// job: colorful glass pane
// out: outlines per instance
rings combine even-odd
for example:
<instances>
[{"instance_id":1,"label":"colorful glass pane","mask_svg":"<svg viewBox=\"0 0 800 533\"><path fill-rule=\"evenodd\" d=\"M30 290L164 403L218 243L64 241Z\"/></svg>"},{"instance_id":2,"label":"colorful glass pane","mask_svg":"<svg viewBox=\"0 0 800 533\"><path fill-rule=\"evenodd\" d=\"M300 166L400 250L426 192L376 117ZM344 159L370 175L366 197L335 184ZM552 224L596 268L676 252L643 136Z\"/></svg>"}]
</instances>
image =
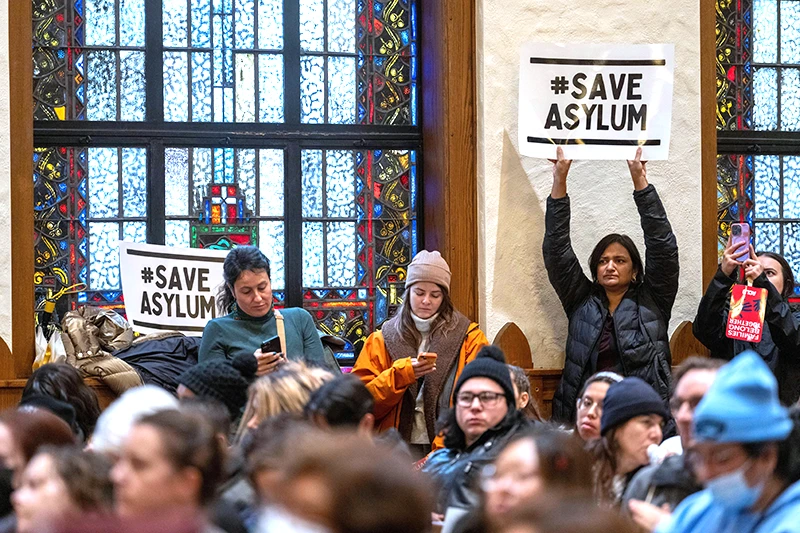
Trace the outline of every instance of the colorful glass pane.
<instances>
[{"instance_id":1,"label":"colorful glass pane","mask_svg":"<svg viewBox=\"0 0 800 533\"><path fill-rule=\"evenodd\" d=\"M146 150L142 148L90 148L50 147L34 149L35 287L37 300L44 298L48 291L55 292L63 288L84 283L83 291L65 298L59 307L62 312L85 303L115 308L123 307L119 291L119 265L117 241L121 238L142 242L146 240L146 198L143 185L146 181Z\"/></svg>"},{"instance_id":2,"label":"colorful glass pane","mask_svg":"<svg viewBox=\"0 0 800 533\"><path fill-rule=\"evenodd\" d=\"M306 150L302 152L303 168L303 260L304 306L312 313L321 329L348 339L348 349L357 353L366 336L385 320L402 302L401 298L407 265L417 250L416 201L416 154L412 151L378 150Z\"/></svg>"},{"instance_id":3,"label":"colorful glass pane","mask_svg":"<svg viewBox=\"0 0 800 533\"><path fill-rule=\"evenodd\" d=\"M358 64L357 84L358 88L358 123L365 124L400 125L417 125L417 26L415 0L399 0L385 3L372 0L359 1L357 17L359 29L357 30Z\"/></svg>"},{"instance_id":4,"label":"colorful glass pane","mask_svg":"<svg viewBox=\"0 0 800 533\"><path fill-rule=\"evenodd\" d=\"M59 120L144 121L145 94L144 73L144 0L127 0L121 3L110 0L51 0L32 2L33 50L34 120Z\"/></svg>"},{"instance_id":5,"label":"colorful glass pane","mask_svg":"<svg viewBox=\"0 0 800 533\"><path fill-rule=\"evenodd\" d=\"M200 1L188 3L184 0L163 0L164 84L165 120L180 122L283 122L283 57L273 52L282 48L282 2L275 0ZM189 45L193 49L188 52L182 51Z\"/></svg>"},{"instance_id":6,"label":"colorful glass pane","mask_svg":"<svg viewBox=\"0 0 800 533\"><path fill-rule=\"evenodd\" d=\"M742 42L751 43L752 15L752 0L719 0L717 4L716 37L717 79L717 128L721 130L748 130L752 128L752 78L751 51L749 46L741 46ZM764 35L764 40L770 36Z\"/></svg>"}]
</instances>

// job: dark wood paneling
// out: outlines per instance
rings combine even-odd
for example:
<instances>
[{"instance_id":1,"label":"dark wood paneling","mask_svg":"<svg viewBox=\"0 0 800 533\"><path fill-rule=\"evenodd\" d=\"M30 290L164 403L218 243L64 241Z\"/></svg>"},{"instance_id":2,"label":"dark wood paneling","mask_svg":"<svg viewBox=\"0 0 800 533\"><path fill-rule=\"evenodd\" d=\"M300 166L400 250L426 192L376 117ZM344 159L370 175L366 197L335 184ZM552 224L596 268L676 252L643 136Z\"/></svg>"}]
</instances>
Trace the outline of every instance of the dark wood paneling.
<instances>
[{"instance_id":1,"label":"dark wood paneling","mask_svg":"<svg viewBox=\"0 0 800 533\"><path fill-rule=\"evenodd\" d=\"M30 375L34 354L34 333L33 310L35 305L33 284L34 268L33 236L34 232L33 205L33 160L32 80L31 40L30 36L32 3L25 0L15 0L7 3L8 7L9 40L10 128L11 218L13 222L11 238L11 260L12 342L13 364L8 364L10 355L6 356L0 346L0 378L22 377Z\"/></svg>"},{"instance_id":2,"label":"dark wood paneling","mask_svg":"<svg viewBox=\"0 0 800 533\"><path fill-rule=\"evenodd\" d=\"M715 2L701 0L699 4L700 14L700 33L701 133L702 225L702 248L703 292L711 281L717 268L717 172L716 167L717 145L716 116L716 45L715 41L716 19Z\"/></svg>"},{"instance_id":3,"label":"dark wood paneling","mask_svg":"<svg viewBox=\"0 0 800 533\"><path fill-rule=\"evenodd\" d=\"M439 250L449 263L452 271L451 294L456 308L476 321L478 313L478 249L476 103L476 74L475 3L461 0L438 0L418 3L421 17L420 40L423 94L421 99L424 153L422 157L424 182L423 219L426 248Z\"/></svg>"}]
</instances>

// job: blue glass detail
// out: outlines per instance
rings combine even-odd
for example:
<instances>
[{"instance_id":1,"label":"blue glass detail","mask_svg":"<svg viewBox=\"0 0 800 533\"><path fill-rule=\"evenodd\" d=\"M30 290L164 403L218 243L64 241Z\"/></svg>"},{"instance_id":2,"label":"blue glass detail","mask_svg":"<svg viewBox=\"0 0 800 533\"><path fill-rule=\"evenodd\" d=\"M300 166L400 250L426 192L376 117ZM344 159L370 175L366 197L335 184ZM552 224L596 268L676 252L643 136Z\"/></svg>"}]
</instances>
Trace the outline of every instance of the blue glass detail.
<instances>
[{"instance_id":1,"label":"blue glass detail","mask_svg":"<svg viewBox=\"0 0 800 533\"><path fill-rule=\"evenodd\" d=\"M417 40L417 26L416 3L412 0L410 3L410 29L412 33L411 37L414 42L418 41Z\"/></svg>"},{"instance_id":2,"label":"blue glass detail","mask_svg":"<svg viewBox=\"0 0 800 533\"><path fill-rule=\"evenodd\" d=\"M417 91L416 84L411 84L411 96L410 103L411 111L412 125L417 125ZM412 64L416 63L412 60Z\"/></svg>"},{"instance_id":3,"label":"blue glass detail","mask_svg":"<svg viewBox=\"0 0 800 533\"><path fill-rule=\"evenodd\" d=\"M78 14L83 15L84 6L83 5L83 0L75 0L74 7L75 5L75 9Z\"/></svg>"},{"instance_id":4,"label":"blue glass detail","mask_svg":"<svg viewBox=\"0 0 800 533\"><path fill-rule=\"evenodd\" d=\"M66 183L60 183L59 185L59 189L61 193L67 193L68 189L68 187Z\"/></svg>"},{"instance_id":5,"label":"blue glass detail","mask_svg":"<svg viewBox=\"0 0 800 533\"><path fill-rule=\"evenodd\" d=\"M85 303L87 300L87 293L85 292L79 292L77 295L77 299L79 303Z\"/></svg>"},{"instance_id":6,"label":"blue glass detail","mask_svg":"<svg viewBox=\"0 0 800 533\"><path fill-rule=\"evenodd\" d=\"M416 219L411 221L411 231L412 235L411 244L411 250L412 248L411 255L413 256L417 254L418 250L418 240L417 223Z\"/></svg>"},{"instance_id":7,"label":"blue glass detail","mask_svg":"<svg viewBox=\"0 0 800 533\"><path fill-rule=\"evenodd\" d=\"M383 4L379 2L375 2L373 7L374 11L376 14L380 14L381 13L383 8Z\"/></svg>"},{"instance_id":8,"label":"blue glass detail","mask_svg":"<svg viewBox=\"0 0 800 533\"><path fill-rule=\"evenodd\" d=\"M62 250L66 251L68 247L68 245L66 241L65 240L59 242L59 248Z\"/></svg>"},{"instance_id":9,"label":"blue glass detail","mask_svg":"<svg viewBox=\"0 0 800 533\"><path fill-rule=\"evenodd\" d=\"M380 217L383 211L383 207L381 203L376 203L374 206L373 211L373 215L376 217Z\"/></svg>"},{"instance_id":10,"label":"blue glass detail","mask_svg":"<svg viewBox=\"0 0 800 533\"><path fill-rule=\"evenodd\" d=\"M367 298L367 289L359 289L358 292L358 298L364 300L368 299Z\"/></svg>"},{"instance_id":11,"label":"blue glass detail","mask_svg":"<svg viewBox=\"0 0 800 533\"><path fill-rule=\"evenodd\" d=\"M400 34L401 40L404 46L405 46L409 44L410 37L410 33L407 31L401 31Z\"/></svg>"}]
</instances>

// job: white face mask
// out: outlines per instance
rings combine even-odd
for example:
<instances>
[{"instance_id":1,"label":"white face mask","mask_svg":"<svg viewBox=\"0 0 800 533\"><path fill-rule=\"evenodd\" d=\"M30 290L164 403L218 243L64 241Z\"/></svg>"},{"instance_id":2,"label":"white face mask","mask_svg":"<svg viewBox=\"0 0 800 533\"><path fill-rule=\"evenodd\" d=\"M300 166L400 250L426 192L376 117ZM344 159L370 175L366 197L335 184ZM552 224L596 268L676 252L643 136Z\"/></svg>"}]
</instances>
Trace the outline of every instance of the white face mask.
<instances>
[{"instance_id":1,"label":"white face mask","mask_svg":"<svg viewBox=\"0 0 800 533\"><path fill-rule=\"evenodd\" d=\"M284 508L275 506L269 506L262 514L256 529L256 533L282 533L286 532L301 533L331 533L329 529L325 527L296 516L292 514Z\"/></svg>"},{"instance_id":2,"label":"white face mask","mask_svg":"<svg viewBox=\"0 0 800 533\"><path fill-rule=\"evenodd\" d=\"M745 472L753 462L749 460L738 469L730 473L719 476L707 482L705 487L712 493L714 500L723 506L733 511L739 511L748 509L754 505L760 496L764 486L764 482L759 483L754 487L750 487L747 483L745 476Z\"/></svg>"}]
</instances>

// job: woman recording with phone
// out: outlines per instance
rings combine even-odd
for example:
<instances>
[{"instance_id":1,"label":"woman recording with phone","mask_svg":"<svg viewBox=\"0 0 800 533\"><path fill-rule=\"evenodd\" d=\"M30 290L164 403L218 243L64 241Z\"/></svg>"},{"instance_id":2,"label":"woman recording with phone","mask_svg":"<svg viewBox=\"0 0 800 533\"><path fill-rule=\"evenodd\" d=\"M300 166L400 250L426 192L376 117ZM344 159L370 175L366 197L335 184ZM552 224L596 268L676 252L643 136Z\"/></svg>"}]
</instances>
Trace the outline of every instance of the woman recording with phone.
<instances>
[{"instance_id":1,"label":"woman recording with phone","mask_svg":"<svg viewBox=\"0 0 800 533\"><path fill-rule=\"evenodd\" d=\"M488 341L478 325L457 311L450 300L449 292L451 277L450 268L438 251L431 252L424 250L416 255L408 267L404 302L399 312L368 337L352 371L367 387L375 399L376 428L380 431L396 428L406 442L410 443L419 457L428 453L436 436L434 426L440 412L451 407L453 387L464 367Z\"/></svg>"},{"instance_id":2,"label":"woman recording with phone","mask_svg":"<svg viewBox=\"0 0 800 533\"><path fill-rule=\"evenodd\" d=\"M231 250L226 257L223 266L224 283L217 298L217 306L221 316L210 321L205 327L198 357L199 364L217 358L231 359L241 354L253 354L258 362L257 377L275 371L287 359L302 361L310 365L319 366L334 370L324 357L323 347L311 316L307 311L301 308L288 308L281 311L279 317L273 307L273 301L269 261L259 249L253 246L241 246ZM279 342L268 343L267 351L261 350L262 342L277 337L279 318L283 323L285 334L285 355L280 354Z\"/></svg>"},{"instance_id":3,"label":"woman recording with phone","mask_svg":"<svg viewBox=\"0 0 800 533\"><path fill-rule=\"evenodd\" d=\"M795 281L792 269L783 256L770 252L756 253L749 241L749 227L745 224L733 224L728 242L718 269L701 300L693 324L693 332L696 338L711 351L712 357L730 360L743 351L751 349L761 356L778 378L780 401L786 405L794 404L800 397L800 357L797 352L800 347L800 313L791 309L788 299L794 292ZM768 290L761 342L754 343L728 338L725 333L730 307L731 292L734 284L751 282L754 287ZM737 281L743 272L743 281Z\"/></svg>"},{"instance_id":4,"label":"woman recording with phone","mask_svg":"<svg viewBox=\"0 0 800 533\"><path fill-rule=\"evenodd\" d=\"M570 204L566 183L571 161L564 158L562 147L557 147L557 160L553 161L553 187L547 202L543 256L549 279L559 298L569 320L565 365L562 378L553 401L553 419L574 424L578 397L584 383L594 373L607 370L626 376L638 376L652 386L667 405L671 380L671 356L669 348L668 324L678 288L679 267L677 243L661 201L654 187L647 182L646 162L641 161L641 147L637 150L635 158L628 165L634 188L633 196L640 216L646 250L644 266L638 250L630 237L614 233L602 238L592 251L589 261L592 280L585 275L572 247L570 236Z\"/></svg>"}]
</instances>

